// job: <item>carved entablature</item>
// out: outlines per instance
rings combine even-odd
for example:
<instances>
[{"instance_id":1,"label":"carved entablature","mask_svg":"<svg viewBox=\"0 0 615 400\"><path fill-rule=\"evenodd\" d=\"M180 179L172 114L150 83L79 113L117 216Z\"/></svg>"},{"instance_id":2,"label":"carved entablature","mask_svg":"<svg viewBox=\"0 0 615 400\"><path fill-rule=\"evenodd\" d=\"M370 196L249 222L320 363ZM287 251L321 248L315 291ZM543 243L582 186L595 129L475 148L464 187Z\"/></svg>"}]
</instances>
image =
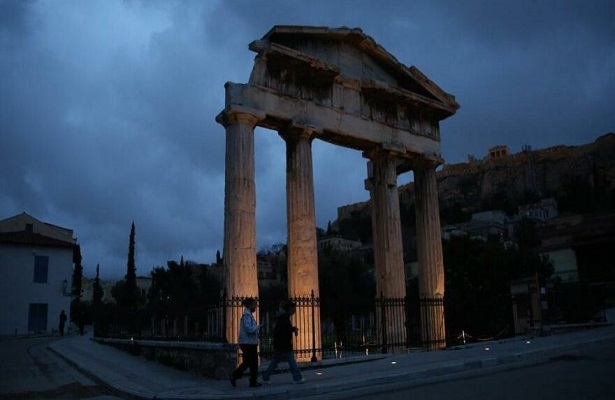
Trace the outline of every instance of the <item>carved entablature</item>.
<instances>
[{"instance_id":1,"label":"carved entablature","mask_svg":"<svg viewBox=\"0 0 615 400\"><path fill-rule=\"evenodd\" d=\"M275 129L285 124L319 127L317 138L340 145L364 151L376 148L391 149L402 158L411 158L420 155L435 160L440 159L440 141L439 122L455 113L459 106L453 96L443 91L415 67L407 67L359 29L292 26L275 26L259 40L253 41L248 47L257 54L248 85L227 84L227 108L237 106L263 110L268 116L259 125Z\"/></svg>"}]
</instances>

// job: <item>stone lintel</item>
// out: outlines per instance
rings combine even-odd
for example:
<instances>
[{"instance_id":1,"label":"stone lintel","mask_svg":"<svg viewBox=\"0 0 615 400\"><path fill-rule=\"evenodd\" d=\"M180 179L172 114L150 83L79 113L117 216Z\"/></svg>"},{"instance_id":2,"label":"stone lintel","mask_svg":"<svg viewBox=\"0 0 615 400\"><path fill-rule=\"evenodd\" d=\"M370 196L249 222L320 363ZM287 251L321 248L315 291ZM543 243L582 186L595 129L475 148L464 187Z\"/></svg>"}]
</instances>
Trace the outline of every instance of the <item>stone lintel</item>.
<instances>
[{"instance_id":1,"label":"stone lintel","mask_svg":"<svg viewBox=\"0 0 615 400\"><path fill-rule=\"evenodd\" d=\"M249 46L250 50L257 52L262 56L266 56L271 54L279 56L283 58L292 59L304 63L316 71L326 72L329 76L337 76L340 72L339 66L325 62L317 58L306 55L306 54L279 44L262 40L252 41Z\"/></svg>"},{"instance_id":2,"label":"stone lintel","mask_svg":"<svg viewBox=\"0 0 615 400\"><path fill-rule=\"evenodd\" d=\"M457 109L446 104L399 87L394 87L383 82L375 81L363 81L361 84L361 91L370 97L383 98L392 99L399 103L405 103L424 108L426 106L428 106L429 112L437 115L440 120L448 117L454 114Z\"/></svg>"},{"instance_id":3,"label":"stone lintel","mask_svg":"<svg viewBox=\"0 0 615 400\"><path fill-rule=\"evenodd\" d=\"M359 115L349 114L340 109L322 105L313 102L281 95L272 90L261 86L231 83L226 84L227 94L227 108L237 106L255 110L263 110L266 114L266 118L258 122L260 126L276 129L280 127L283 121L293 121L300 117L302 124L319 127L323 132L314 132L317 138L346 147L362 151L368 150L380 146L392 146L406 152L407 156L418 155L440 161L440 142L436 139L417 134L382 123L364 118Z\"/></svg>"}]
</instances>

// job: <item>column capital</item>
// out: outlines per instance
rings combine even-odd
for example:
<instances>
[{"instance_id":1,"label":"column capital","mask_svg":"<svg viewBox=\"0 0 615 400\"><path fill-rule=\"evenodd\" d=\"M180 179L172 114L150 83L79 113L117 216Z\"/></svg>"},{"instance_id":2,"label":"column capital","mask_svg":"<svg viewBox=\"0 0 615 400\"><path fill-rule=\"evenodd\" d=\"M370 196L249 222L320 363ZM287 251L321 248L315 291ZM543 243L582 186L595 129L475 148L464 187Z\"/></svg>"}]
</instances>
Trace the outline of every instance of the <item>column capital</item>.
<instances>
[{"instance_id":1,"label":"column capital","mask_svg":"<svg viewBox=\"0 0 615 400\"><path fill-rule=\"evenodd\" d=\"M316 127L311 125L307 125L299 123L294 121L290 124L279 128L278 133L284 140L288 140L290 138L306 138L311 141L315 137L319 134L322 134L322 128Z\"/></svg>"},{"instance_id":2,"label":"column capital","mask_svg":"<svg viewBox=\"0 0 615 400\"><path fill-rule=\"evenodd\" d=\"M220 112L216 117L216 122L226 127L230 125L239 124L247 125L253 127L257 125L259 121L266 119L266 112L259 110L237 106L231 106Z\"/></svg>"},{"instance_id":3,"label":"column capital","mask_svg":"<svg viewBox=\"0 0 615 400\"><path fill-rule=\"evenodd\" d=\"M364 151L362 154L363 157L375 161L383 158L392 157L396 158L405 153L405 150L392 146L387 146L381 145L383 146L377 146L370 149Z\"/></svg>"},{"instance_id":4,"label":"column capital","mask_svg":"<svg viewBox=\"0 0 615 400\"><path fill-rule=\"evenodd\" d=\"M444 162L441 157L437 158L432 158L420 157L413 161L412 166L412 171L417 172L425 171L431 169L435 169Z\"/></svg>"}]
</instances>

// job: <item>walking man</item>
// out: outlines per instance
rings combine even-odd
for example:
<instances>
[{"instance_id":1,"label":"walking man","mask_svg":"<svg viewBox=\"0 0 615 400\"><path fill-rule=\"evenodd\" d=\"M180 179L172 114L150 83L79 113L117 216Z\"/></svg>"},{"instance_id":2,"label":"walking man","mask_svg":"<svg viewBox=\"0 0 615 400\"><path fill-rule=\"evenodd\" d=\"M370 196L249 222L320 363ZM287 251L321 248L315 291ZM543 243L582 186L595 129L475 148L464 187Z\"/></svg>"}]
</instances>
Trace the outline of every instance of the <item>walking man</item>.
<instances>
[{"instance_id":1,"label":"walking man","mask_svg":"<svg viewBox=\"0 0 615 400\"><path fill-rule=\"evenodd\" d=\"M271 375L275 370L280 361L287 361L293 378L293 382L297 384L305 383L305 381L297 365L293 350L293 333L296 337L299 328L292 326L290 318L296 311L296 304L288 299L281 302L276 319L276 323L274 328L273 337L274 356L266 371L262 373L262 377L265 383L269 384Z\"/></svg>"},{"instance_id":2,"label":"walking man","mask_svg":"<svg viewBox=\"0 0 615 400\"><path fill-rule=\"evenodd\" d=\"M65 313L65 310L62 310L59 317L59 330L62 337L64 334L65 322L66 324L67 317Z\"/></svg>"}]
</instances>

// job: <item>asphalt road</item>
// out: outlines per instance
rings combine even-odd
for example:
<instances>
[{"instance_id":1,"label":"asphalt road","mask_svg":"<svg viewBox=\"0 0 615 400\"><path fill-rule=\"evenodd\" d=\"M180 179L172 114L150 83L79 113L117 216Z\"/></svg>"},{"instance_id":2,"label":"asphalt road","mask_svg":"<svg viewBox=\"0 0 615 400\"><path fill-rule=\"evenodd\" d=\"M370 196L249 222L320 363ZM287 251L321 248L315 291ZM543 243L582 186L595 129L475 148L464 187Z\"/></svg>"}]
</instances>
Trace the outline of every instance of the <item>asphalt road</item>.
<instances>
[{"instance_id":1,"label":"asphalt road","mask_svg":"<svg viewBox=\"0 0 615 400\"><path fill-rule=\"evenodd\" d=\"M98 384L81 373L52 352L47 349L47 344L53 340L58 340L58 337L41 337L37 338L20 338L0 339L0 400L37 399L63 400L82 399L92 399L101 400L122 399L121 395L104 386Z\"/></svg>"},{"instance_id":2,"label":"asphalt road","mask_svg":"<svg viewBox=\"0 0 615 400\"><path fill-rule=\"evenodd\" d=\"M355 400L371 399L386 400L430 399L481 400L489 399L508 400L518 399L529 400L577 400L581 399L604 400L615 400L615 341L611 341L584 347L550 359L544 363L534 366L504 371L476 377L459 377L454 380L428 385L406 388L399 384L394 387L381 387L378 391L363 395L356 393L351 397Z\"/></svg>"}]
</instances>

